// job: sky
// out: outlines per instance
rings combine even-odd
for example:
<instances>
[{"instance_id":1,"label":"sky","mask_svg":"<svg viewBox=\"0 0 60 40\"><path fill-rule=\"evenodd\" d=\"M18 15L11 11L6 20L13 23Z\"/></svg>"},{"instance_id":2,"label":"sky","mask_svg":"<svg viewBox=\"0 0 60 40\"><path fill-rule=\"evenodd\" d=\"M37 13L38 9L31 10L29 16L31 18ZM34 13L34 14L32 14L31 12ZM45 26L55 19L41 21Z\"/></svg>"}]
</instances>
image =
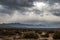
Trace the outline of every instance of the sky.
<instances>
[{"instance_id":1,"label":"sky","mask_svg":"<svg viewBox=\"0 0 60 40\"><path fill-rule=\"evenodd\" d=\"M0 23L32 23L36 24L35 23L37 24L40 23L38 24L43 23L55 23L60 24L60 0L0 0Z\"/></svg>"}]
</instances>

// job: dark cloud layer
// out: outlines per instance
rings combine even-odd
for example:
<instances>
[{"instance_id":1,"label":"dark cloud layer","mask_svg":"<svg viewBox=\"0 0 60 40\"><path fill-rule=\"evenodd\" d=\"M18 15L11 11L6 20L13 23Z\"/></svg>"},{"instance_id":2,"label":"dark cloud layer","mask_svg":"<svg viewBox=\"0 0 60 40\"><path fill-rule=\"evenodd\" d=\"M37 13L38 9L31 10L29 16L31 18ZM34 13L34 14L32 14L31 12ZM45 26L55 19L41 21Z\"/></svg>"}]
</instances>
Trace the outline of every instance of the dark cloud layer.
<instances>
[{"instance_id":1,"label":"dark cloud layer","mask_svg":"<svg viewBox=\"0 0 60 40\"><path fill-rule=\"evenodd\" d=\"M51 4L51 6L55 4L53 3L60 3L60 0L0 0L0 5L3 5L4 7L4 9L0 9L0 13L6 13L11 14L14 10L18 10L23 14L28 11L30 11L28 8L32 7L33 5L34 7L33 2L37 1L37 2L41 1L39 2L47 2L50 6ZM54 9L56 10L52 10L53 15L58 16L60 16L60 11L59 13L60 9L58 10ZM42 11L38 9L39 10L35 9L37 10L31 10L33 11L37 14L40 14L42 12L43 14L43 11Z\"/></svg>"},{"instance_id":2,"label":"dark cloud layer","mask_svg":"<svg viewBox=\"0 0 60 40\"><path fill-rule=\"evenodd\" d=\"M4 9L0 9L0 13L3 13L1 14L5 13L9 14L14 10L11 10L6 8Z\"/></svg>"},{"instance_id":3,"label":"dark cloud layer","mask_svg":"<svg viewBox=\"0 0 60 40\"><path fill-rule=\"evenodd\" d=\"M0 0L0 4L7 6L11 8L16 8L17 9L21 7L31 7L33 2L33 0Z\"/></svg>"},{"instance_id":4,"label":"dark cloud layer","mask_svg":"<svg viewBox=\"0 0 60 40\"><path fill-rule=\"evenodd\" d=\"M55 15L55 16L60 16L60 8L57 9L57 8L54 8L55 6L53 7L53 5L56 5L56 3L59 3L60 4L60 0L50 0L48 2L51 8L51 10L50 11L53 15ZM58 6L56 6L56 7L58 7ZM58 4L57 5L58 5ZM60 5L59 5L60 6Z\"/></svg>"},{"instance_id":5,"label":"dark cloud layer","mask_svg":"<svg viewBox=\"0 0 60 40\"><path fill-rule=\"evenodd\" d=\"M0 13L8 13L9 14L15 10L18 10L22 12L23 10L23 12L29 10L26 8L34 6L33 5L33 1L35 0L0 0L0 5L3 5L4 7L4 9L0 9Z\"/></svg>"},{"instance_id":6,"label":"dark cloud layer","mask_svg":"<svg viewBox=\"0 0 60 40\"><path fill-rule=\"evenodd\" d=\"M48 0L49 3L52 4L56 3L60 3L60 0Z\"/></svg>"},{"instance_id":7,"label":"dark cloud layer","mask_svg":"<svg viewBox=\"0 0 60 40\"><path fill-rule=\"evenodd\" d=\"M36 0L34 1L46 2L53 4L54 3L60 3L60 0Z\"/></svg>"},{"instance_id":8,"label":"dark cloud layer","mask_svg":"<svg viewBox=\"0 0 60 40\"><path fill-rule=\"evenodd\" d=\"M60 16L60 8L58 9L55 8L55 9L53 9L54 7L53 6L51 10L50 10L52 14L56 16ZM48 2L50 6L50 7L54 5L55 3L59 3L60 5L60 0L49 0ZM56 5L56 7L57 7L57 6Z\"/></svg>"},{"instance_id":9,"label":"dark cloud layer","mask_svg":"<svg viewBox=\"0 0 60 40\"><path fill-rule=\"evenodd\" d=\"M54 14L52 15L59 16L60 16L60 9L55 9L53 10L50 11Z\"/></svg>"}]
</instances>

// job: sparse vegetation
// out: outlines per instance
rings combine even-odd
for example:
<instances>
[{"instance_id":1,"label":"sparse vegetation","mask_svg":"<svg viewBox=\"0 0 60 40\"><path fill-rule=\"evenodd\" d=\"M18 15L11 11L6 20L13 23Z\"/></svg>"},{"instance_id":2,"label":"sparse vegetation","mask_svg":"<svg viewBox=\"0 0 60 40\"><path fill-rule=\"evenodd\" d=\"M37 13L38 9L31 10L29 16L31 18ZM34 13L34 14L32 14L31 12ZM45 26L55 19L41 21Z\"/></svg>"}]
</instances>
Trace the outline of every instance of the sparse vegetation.
<instances>
[{"instance_id":1,"label":"sparse vegetation","mask_svg":"<svg viewBox=\"0 0 60 40\"><path fill-rule=\"evenodd\" d=\"M29 39L38 39L39 37L37 34L33 33L28 33L30 34L25 34L24 38Z\"/></svg>"},{"instance_id":2,"label":"sparse vegetation","mask_svg":"<svg viewBox=\"0 0 60 40\"><path fill-rule=\"evenodd\" d=\"M41 30L29 30L28 28L26 31L24 28L22 31L21 29L0 29L0 38L6 38L7 37L9 38L10 37L10 38L13 37L14 39L16 39L16 37L20 39L38 39L41 38L41 37L44 38L45 37L45 38L48 38L49 37L49 33L53 33L53 37L54 39L60 39L60 31L57 32L54 32L54 31L46 31L44 30L44 31ZM46 34L45 35L41 35L42 34L42 32L45 32ZM40 37L40 36L42 36ZM39 35L39 36L38 36Z\"/></svg>"},{"instance_id":3,"label":"sparse vegetation","mask_svg":"<svg viewBox=\"0 0 60 40\"><path fill-rule=\"evenodd\" d=\"M60 32L55 32L53 38L56 39L60 39Z\"/></svg>"}]
</instances>

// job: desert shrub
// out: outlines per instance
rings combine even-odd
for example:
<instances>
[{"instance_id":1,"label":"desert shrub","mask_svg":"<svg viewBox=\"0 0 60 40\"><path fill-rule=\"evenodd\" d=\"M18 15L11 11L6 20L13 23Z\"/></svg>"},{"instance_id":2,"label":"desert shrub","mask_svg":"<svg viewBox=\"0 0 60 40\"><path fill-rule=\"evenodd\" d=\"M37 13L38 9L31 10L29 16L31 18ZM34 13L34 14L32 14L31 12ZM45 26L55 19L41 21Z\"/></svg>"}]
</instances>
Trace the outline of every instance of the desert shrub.
<instances>
[{"instance_id":1,"label":"desert shrub","mask_svg":"<svg viewBox=\"0 0 60 40\"><path fill-rule=\"evenodd\" d=\"M55 32L53 36L54 39L60 39L60 32Z\"/></svg>"},{"instance_id":2,"label":"desert shrub","mask_svg":"<svg viewBox=\"0 0 60 40\"><path fill-rule=\"evenodd\" d=\"M12 32L6 31L8 32L0 32L0 35L6 36L10 35L14 35L14 33Z\"/></svg>"},{"instance_id":3,"label":"desert shrub","mask_svg":"<svg viewBox=\"0 0 60 40\"><path fill-rule=\"evenodd\" d=\"M41 34L43 32L39 31L34 31L37 33Z\"/></svg>"},{"instance_id":4,"label":"desert shrub","mask_svg":"<svg viewBox=\"0 0 60 40\"><path fill-rule=\"evenodd\" d=\"M29 39L38 39L40 37L36 34L32 33L28 34L25 34L24 38Z\"/></svg>"},{"instance_id":5,"label":"desert shrub","mask_svg":"<svg viewBox=\"0 0 60 40\"><path fill-rule=\"evenodd\" d=\"M14 33L10 32L6 32L3 34L8 35L14 35Z\"/></svg>"},{"instance_id":6,"label":"desert shrub","mask_svg":"<svg viewBox=\"0 0 60 40\"><path fill-rule=\"evenodd\" d=\"M49 33L54 33L54 31L49 31L46 33L51 34Z\"/></svg>"}]
</instances>

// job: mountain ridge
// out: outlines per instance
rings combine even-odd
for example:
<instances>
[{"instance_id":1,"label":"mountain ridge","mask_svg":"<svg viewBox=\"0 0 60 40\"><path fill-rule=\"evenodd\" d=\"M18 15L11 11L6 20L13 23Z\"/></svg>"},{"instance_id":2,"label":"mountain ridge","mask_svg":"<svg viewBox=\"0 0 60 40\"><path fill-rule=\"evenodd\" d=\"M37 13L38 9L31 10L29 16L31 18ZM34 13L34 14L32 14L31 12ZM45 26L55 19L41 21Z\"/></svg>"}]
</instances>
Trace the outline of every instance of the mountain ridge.
<instances>
[{"instance_id":1,"label":"mountain ridge","mask_svg":"<svg viewBox=\"0 0 60 40\"><path fill-rule=\"evenodd\" d=\"M28 24L16 23L7 23L9 24L2 23L4 24L0 24L0 27L10 27L8 28L12 27L16 28L14 27L19 28L27 28L35 26L46 26L43 24Z\"/></svg>"}]
</instances>

